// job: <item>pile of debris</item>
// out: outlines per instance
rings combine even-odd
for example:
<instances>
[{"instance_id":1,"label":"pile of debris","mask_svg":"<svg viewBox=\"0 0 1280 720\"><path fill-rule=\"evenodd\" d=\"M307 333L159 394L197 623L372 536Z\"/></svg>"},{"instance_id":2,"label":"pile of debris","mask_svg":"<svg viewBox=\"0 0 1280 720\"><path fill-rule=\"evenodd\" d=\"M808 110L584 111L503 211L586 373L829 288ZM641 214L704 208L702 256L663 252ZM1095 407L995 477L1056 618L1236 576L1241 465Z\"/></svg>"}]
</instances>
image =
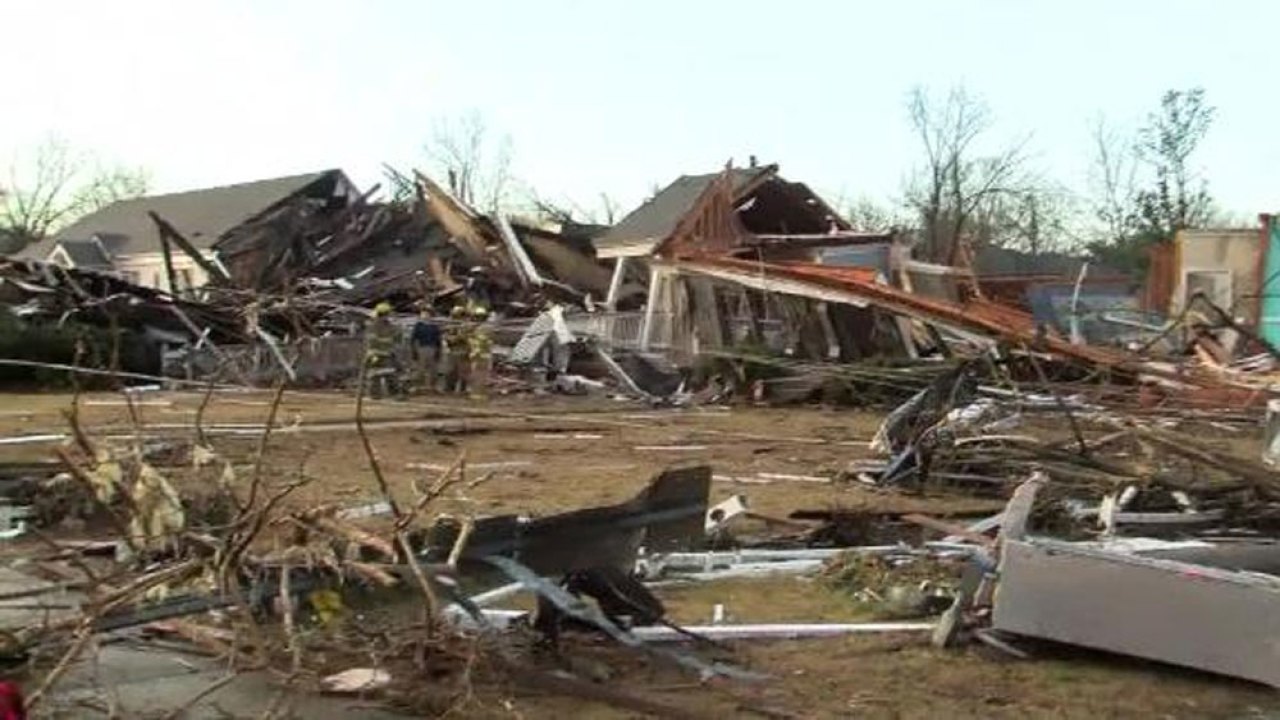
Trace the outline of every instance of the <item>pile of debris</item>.
<instances>
[{"instance_id":1,"label":"pile of debris","mask_svg":"<svg viewBox=\"0 0 1280 720\"><path fill-rule=\"evenodd\" d=\"M126 362L108 369L264 385L280 380L332 384L356 376L362 356L360 344L374 304L387 303L401 312L401 325L427 309L446 327L450 308L465 302L486 306L498 335L509 324L516 339L529 320L552 301L588 310L611 289L609 271L596 262L588 242L594 226L548 225L477 213L421 174L403 181L416 192L411 199L386 203L369 200L377 188L358 194L339 170L307 176L215 189L202 201L196 193L123 201L96 221L119 226L156 246L163 258L164 283L136 284L136 272L114 268L108 261L73 263L71 254L109 257L113 235L85 224L94 241L51 241L0 261L0 304L21 321L131 331L150 349L154 362ZM227 227L193 228L191 238L179 222L197 225L225 205L239 203L254 188L265 197L255 215ZM153 205L179 218L173 222ZM193 271L205 281L194 286Z\"/></svg>"},{"instance_id":2,"label":"pile of debris","mask_svg":"<svg viewBox=\"0 0 1280 720\"><path fill-rule=\"evenodd\" d=\"M38 491L7 487L11 503L40 494L62 498L5 534L34 540L18 567L52 580L27 583L5 596L2 659L18 677L30 676L28 704L66 707L84 699L75 691L56 692L57 684L99 646L180 647L183 652L222 658L226 670L182 705L187 708L243 677L276 673L284 689L271 703L307 703L308 691L364 696L415 713L443 714L476 704L475 686L527 685L662 716L682 717L681 710L621 689L603 687L557 670L535 648L537 635L556 645L564 629L588 627L674 671L749 681L759 677L716 654L668 647L669 642L702 636L667 621L662 603L630 574L640 554L688 550L702 543L712 474L707 466L665 471L632 501L533 519L519 516L458 517L433 510L446 495L465 503L465 492L487 479L468 476L464 457L416 489L413 499L392 495L370 446L369 460L382 501L367 506L294 508L288 499L311 479L272 477L263 458L283 392L277 392L255 457L226 457L208 444L198 420L190 441L153 442L141 434L111 439L89 437L72 412L69 441L55 451L60 463L9 468ZM521 589L538 597L538 613L493 609L491 605ZM93 540L64 540L44 533L70 523L87 524ZM498 577L516 584L470 595L463 588L492 586ZM142 697L140 712L158 699Z\"/></svg>"},{"instance_id":3,"label":"pile of debris","mask_svg":"<svg viewBox=\"0 0 1280 720\"><path fill-rule=\"evenodd\" d=\"M405 200L374 202L337 170L207 191L206 202L232 205L249 217L203 228L198 193L128 201L115 214L130 233L157 237L170 292L140 287L91 264L110 255L113 237L60 241L40 250L50 258L84 255L84 270L19 258L0 262L0 302L23 318L135 329L165 357L164 374L261 386L280 381L331 386L347 383L358 374L371 306L388 303L403 328L424 310L441 329L457 324L450 308L480 306L506 388L545 387L571 394L606 390L675 403L741 401L776 404L805 401L893 407L974 358L990 360L1008 380L1046 392L1050 380L1091 401L1126 397L1141 408L1235 408L1258 413L1272 394L1277 349L1201 292L1192 292L1176 317L1160 321L1100 310L1081 299L1085 267L1066 299L1010 304L1006 281L988 298L972 268L939 266L912 259L911 239L903 233L858 233L804 184L783 180L776 165L681 178L611 228L565 224L554 226L478 212L423 174L398 178ZM192 268L207 281L195 288L182 279ZM235 205L260 191L263 207Z\"/></svg>"},{"instance_id":4,"label":"pile of debris","mask_svg":"<svg viewBox=\"0 0 1280 720\"><path fill-rule=\"evenodd\" d=\"M412 498L391 492L362 425L357 424L380 500L369 505L299 508L289 500L309 479L273 476L262 459L284 391L278 391L255 455L232 457L210 445L197 419L191 438L89 437L72 413L68 443L57 450L58 464L13 465L10 501L34 506L9 512L11 538L34 540L22 564L51 580L12 595L42 608L15 624L8 608L4 658L32 667L33 703L70 701L57 685L95 645L180 646L232 660L230 672L211 678L209 692L269 670L293 691L349 692L417 713L441 713L477 702L475 688L528 685L661 716L680 716L680 708L561 669L564 659L597 652L600 636L660 667L748 683L759 679L725 641L893 632L950 646L970 638L1022 657L1037 651L1036 638L1080 644L1276 684L1259 619L1280 588L1274 556L1280 492L1275 473L1260 460L1262 443L1246 434L1256 418L1205 413L1175 419L1047 384L1035 391L1008 387L994 364L974 360L941 375L887 416L876 440L881 458L861 461L840 479L776 475L772 481L844 483L905 497L942 490L1008 502L1004 511L970 521L905 512L801 511L780 519L752 512L744 495L709 504L714 474L706 465L669 469L631 501L536 517L439 512L442 498L473 508L466 494L488 478L469 473L464 458L415 486ZM726 622L722 607L709 625L673 623L659 591L664 587L779 575L812 575L854 608L861 622ZM88 526L89 538L75 541L44 535L70 518ZM1187 432L1204 426L1240 439L1210 447ZM517 593L536 597L536 609L508 604ZM1116 611L1117 587L1136 607ZM737 532L745 520L764 525L764 532Z\"/></svg>"},{"instance_id":5,"label":"pile of debris","mask_svg":"<svg viewBox=\"0 0 1280 720\"><path fill-rule=\"evenodd\" d=\"M45 671L30 701L38 703L87 648L104 639L179 640L233 661L231 677L271 669L290 687L365 694L413 711L441 713L474 701L473 683L523 683L672 718L682 710L550 668L536 648L573 652L578 629L700 678L755 679L721 641L874 632L930 633L944 647L972 638L1022 657L1034 638L1073 643L1280 685L1267 613L1280 595L1280 429L1275 348L1201 294L1193 294L1179 318L1114 335L1084 328L1074 300L1065 329L1042 322L1032 312L981 296L981 285L908 259L896 236L856 233L773 167L682 180L642 208L682 207L668 223L633 218L612 229L613 275L571 234L479 214L421 175L412 203L376 204L327 175L216 238L213 259L166 218L151 212L173 288L176 257L185 257L210 277L199 290L158 291L96 271L12 258L0 261L0 301L20 317L134 330L182 358L169 372L247 386L280 383L256 456L234 460L213 450L197 420L189 443L90 438L75 419L56 465L23 463L4 468L3 537L30 535L43 544L27 561L56 581L6 598L75 593L62 607L4 630L2 656ZM455 301L487 305L509 392L536 387L569 394L616 392L654 404L829 402L888 407L870 450L838 475L719 476L705 465L668 469L631 501L541 517L447 515L436 508L486 480L468 476L464 458L401 498L390 490L360 419L366 388L358 384L356 423L380 500L372 505L284 510L306 479L269 478L262 461L285 384L344 382L367 364L361 329L375 301L451 324L438 311ZM740 624L676 625L654 588L778 574L816 575L874 622ZM783 519L754 513L742 494L708 507L713 481L825 483L902 499L940 493L982 500L1004 511L974 519L844 508L800 509ZM43 535L66 518L110 528L111 538L72 542ZM640 305L631 268L643 254L649 287L642 314L618 312ZM825 264L831 257L866 254L884 267ZM520 592L536 597L537 610L497 606ZM748 519L764 525L756 535L736 532Z\"/></svg>"},{"instance_id":6,"label":"pile of debris","mask_svg":"<svg viewBox=\"0 0 1280 720\"><path fill-rule=\"evenodd\" d=\"M963 565L933 556L894 558L878 555L848 553L832 559L823 569L822 576L827 584L839 590L846 591L858 602L870 608L874 614L883 619L921 618L935 615L952 605Z\"/></svg>"}]
</instances>

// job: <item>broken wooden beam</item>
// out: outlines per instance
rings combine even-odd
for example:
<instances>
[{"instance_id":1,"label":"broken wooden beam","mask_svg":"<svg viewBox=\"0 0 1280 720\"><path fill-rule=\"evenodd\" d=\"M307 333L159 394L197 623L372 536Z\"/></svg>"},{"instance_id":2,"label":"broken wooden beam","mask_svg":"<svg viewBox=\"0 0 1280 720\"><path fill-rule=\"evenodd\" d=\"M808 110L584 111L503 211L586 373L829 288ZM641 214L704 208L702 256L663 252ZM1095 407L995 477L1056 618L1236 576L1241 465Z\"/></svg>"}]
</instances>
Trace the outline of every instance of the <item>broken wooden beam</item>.
<instances>
[{"instance_id":1,"label":"broken wooden beam","mask_svg":"<svg viewBox=\"0 0 1280 720\"><path fill-rule=\"evenodd\" d=\"M205 257L200 251L166 220L155 212L149 210L148 215L156 225L161 237L174 243L208 274L210 281L216 284L230 284L230 278L218 264Z\"/></svg>"}]
</instances>

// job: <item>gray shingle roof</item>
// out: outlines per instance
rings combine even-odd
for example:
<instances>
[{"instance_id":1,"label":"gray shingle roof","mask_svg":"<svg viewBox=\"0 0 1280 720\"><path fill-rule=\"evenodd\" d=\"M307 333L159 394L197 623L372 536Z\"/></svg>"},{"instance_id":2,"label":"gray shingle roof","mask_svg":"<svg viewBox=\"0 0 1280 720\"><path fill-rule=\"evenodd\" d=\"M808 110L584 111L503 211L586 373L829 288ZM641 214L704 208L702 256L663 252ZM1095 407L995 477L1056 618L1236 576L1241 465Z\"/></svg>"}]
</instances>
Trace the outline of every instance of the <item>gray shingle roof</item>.
<instances>
[{"instance_id":1,"label":"gray shingle roof","mask_svg":"<svg viewBox=\"0 0 1280 720\"><path fill-rule=\"evenodd\" d=\"M601 236L593 240L597 250L601 250L646 242L656 243L664 239L672 232L679 221L691 208L706 188L720 173L700 175L683 175L670 184L625 217ZM731 169L735 192L739 191L763 172L770 172L775 168L768 166L756 168Z\"/></svg>"},{"instance_id":2,"label":"gray shingle roof","mask_svg":"<svg viewBox=\"0 0 1280 720\"><path fill-rule=\"evenodd\" d=\"M161 251L159 236L147 211L154 211L170 223L198 248L209 248L226 232L251 219L312 184L341 170L327 170L292 176L119 201L81 218L54 235L23 250L18 256L44 259L59 241L86 241L98 236L112 254L131 254Z\"/></svg>"}]
</instances>

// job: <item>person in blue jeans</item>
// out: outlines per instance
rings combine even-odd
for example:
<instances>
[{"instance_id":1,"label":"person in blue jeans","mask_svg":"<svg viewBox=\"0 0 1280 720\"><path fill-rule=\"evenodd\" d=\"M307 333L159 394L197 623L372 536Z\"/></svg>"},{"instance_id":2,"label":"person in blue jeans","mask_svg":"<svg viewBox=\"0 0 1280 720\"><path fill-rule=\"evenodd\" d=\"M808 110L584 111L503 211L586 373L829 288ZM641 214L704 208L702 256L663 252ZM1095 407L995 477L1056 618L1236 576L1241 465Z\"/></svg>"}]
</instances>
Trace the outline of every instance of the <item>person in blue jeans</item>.
<instances>
[{"instance_id":1,"label":"person in blue jeans","mask_svg":"<svg viewBox=\"0 0 1280 720\"><path fill-rule=\"evenodd\" d=\"M411 349L416 372L415 380L417 385L428 393L435 393L437 389L437 376L442 353L442 332L440 326L431 316L431 306L425 305L420 309L419 316L412 329L410 337Z\"/></svg>"}]
</instances>

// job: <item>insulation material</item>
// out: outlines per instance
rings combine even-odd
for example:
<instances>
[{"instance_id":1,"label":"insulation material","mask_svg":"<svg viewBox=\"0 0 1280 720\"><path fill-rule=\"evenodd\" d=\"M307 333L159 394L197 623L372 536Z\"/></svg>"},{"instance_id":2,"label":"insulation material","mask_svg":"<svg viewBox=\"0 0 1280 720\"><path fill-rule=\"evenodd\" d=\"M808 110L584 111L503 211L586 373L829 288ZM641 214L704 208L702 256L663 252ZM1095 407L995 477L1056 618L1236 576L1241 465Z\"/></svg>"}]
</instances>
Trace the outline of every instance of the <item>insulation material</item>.
<instances>
[{"instance_id":1,"label":"insulation material","mask_svg":"<svg viewBox=\"0 0 1280 720\"><path fill-rule=\"evenodd\" d=\"M130 535L148 546L154 547L172 538L185 527L185 515L180 497L168 481L150 465L144 462L139 465L139 471L131 492L135 512L130 520Z\"/></svg>"},{"instance_id":2,"label":"insulation material","mask_svg":"<svg viewBox=\"0 0 1280 720\"><path fill-rule=\"evenodd\" d=\"M117 497L123 478L123 470L121 465L108 450L99 449L95 451L95 466L93 470L85 473L86 477L91 481L98 501L106 506L113 503Z\"/></svg>"}]
</instances>

